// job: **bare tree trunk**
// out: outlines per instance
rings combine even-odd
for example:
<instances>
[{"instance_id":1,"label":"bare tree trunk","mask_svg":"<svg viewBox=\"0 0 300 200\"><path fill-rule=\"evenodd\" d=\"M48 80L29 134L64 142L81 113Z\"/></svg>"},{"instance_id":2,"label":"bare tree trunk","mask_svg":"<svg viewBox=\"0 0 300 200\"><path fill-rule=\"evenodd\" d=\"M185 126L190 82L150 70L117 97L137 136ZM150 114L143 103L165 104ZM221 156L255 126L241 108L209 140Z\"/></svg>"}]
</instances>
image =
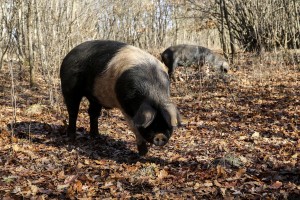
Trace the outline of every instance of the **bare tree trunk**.
<instances>
[{"instance_id":1,"label":"bare tree trunk","mask_svg":"<svg viewBox=\"0 0 300 200\"><path fill-rule=\"evenodd\" d=\"M0 24L2 24L2 28L0 28L0 70L2 69L3 61L4 61L4 57L8 51L11 46L12 38L12 30L14 25L13 24L15 16L15 12L14 5L13 7L12 5L10 10L4 9L6 8L6 4L3 6L1 6L0 20Z\"/></svg>"},{"instance_id":2,"label":"bare tree trunk","mask_svg":"<svg viewBox=\"0 0 300 200\"><path fill-rule=\"evenodd\" d=\"M222 4L223 8L222 8L226 22L229 33L230 40L231 56L231 63L233 63L235 54L236 53L234 44L235 42L234 43L234 38L231 26L231 23L228 16L228 12L225 1L224 0L220 0L222 1Z\"/></svg>"},{"instance_id":3,"label":"bare tree trunk","mask_svg":"<svg viewBox=\"0 0 300 200\"><path fill-rule=\"evenodd\" d=\"M27 4L28 11L27 16L27 32L28 50L28 58L27 56L29 66L30 76L30 87L36 86L35 85L35 71L33 57L34 59L33 50L33 40L32 42L33 37L32 33L33 29L32 18L32 12L31 8L33 3L34 3L33 1L31 2L28 1Z\"/></svg>"},{"instance_id":4,"label":"bare tree trunk","mask_svg":"<svg viewBox=\"0 0 300 200\"><path fill-rule=\"evenodd\" d=\"M295 18L294 23L295 21L295 26L293 26L293 37L294 35L293 48L296 49L297 49L297 43L299 47L300 45L300 20L299 16L300 14L300 10L296 10L299 9L296 5L296 0L293 0L293 10Z\"/></svg>"},{"instance_id":5,"label":"bare tree trunk","mask_svg":"<svg viewBox=\"0 0 300 200\"><path fill-rule=\"evenodd\" d=\"M223 0L219 0L216 2L220 5L219 6L221 17L220 16L221 20L221 27L219 29L220 34L221 34L220 38L222 47L224 54L224 56L227 60L228 58L227 52L226 39L225 27L224 18L224 11L223 7L222 3L223 5Z\"/></svg>"}]
</instances>

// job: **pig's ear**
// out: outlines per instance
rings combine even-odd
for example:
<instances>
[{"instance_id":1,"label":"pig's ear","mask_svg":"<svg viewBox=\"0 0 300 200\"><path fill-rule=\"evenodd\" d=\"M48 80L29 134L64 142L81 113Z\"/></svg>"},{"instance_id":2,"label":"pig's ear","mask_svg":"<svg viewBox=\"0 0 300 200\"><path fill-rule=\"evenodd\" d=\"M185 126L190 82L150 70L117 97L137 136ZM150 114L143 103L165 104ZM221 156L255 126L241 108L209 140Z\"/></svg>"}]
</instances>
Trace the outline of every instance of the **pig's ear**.
<instances>
[{"instance_id":1,"label":"pig's ear","mask_svg":"<svg viewBox=\"0 0 300 200\"><path fill-rule=\"evenodd\" d=\"M181 125L181 118L179 113L175 105L171 103L167 103L163 105L162 110L162 114L164 118L167 122L170 127L176 127Z\"/></svg>"},{"instance_id":2,"label":"pig's ear","mask_svg":"<svg viewBox=\"0 0 300 200\"><path fill-rule=\"evenodd\" d=\"M150 105L146 102L144 102L144 104L143 102L135 115L134 114L133 121L135 126L137 127L141 127L146 128L152 123L154 119L156 114L156 110Z\"/></svg>"}]
</instances>

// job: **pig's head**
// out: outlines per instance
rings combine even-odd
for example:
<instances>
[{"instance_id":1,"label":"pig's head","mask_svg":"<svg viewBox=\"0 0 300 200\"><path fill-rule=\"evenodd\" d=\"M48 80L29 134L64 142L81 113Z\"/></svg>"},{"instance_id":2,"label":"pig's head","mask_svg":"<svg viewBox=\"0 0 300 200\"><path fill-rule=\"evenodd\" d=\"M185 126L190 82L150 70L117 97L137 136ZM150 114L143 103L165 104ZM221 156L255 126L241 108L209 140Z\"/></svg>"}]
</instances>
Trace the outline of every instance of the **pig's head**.
<instances>
[{"instance_id":1,"label":"pig's head","mask_svg":"<svg viewBox=\"0 0 300 200\"><path fill-rule=\"evenodd\" d=\"M224 61L220 60L222 61L219 61L214 64L213 65L213 70L218 73L222 75L223 74L227 74L229 72L230 68L230 67L228 63L229 62Z\"/></svg>"},{"instance_id":2,"label":"pig's head","mask_svg":"<svg viewBox=\"0 0 300 200\"><path fill-rule=\"evenodd\" d=\"M172 134L174 129L180 124L180 117L179 113L174 104L167 102L160 105L154 106L149 103L150 102L145 101L140 107L137 112L133 118L133 122L138 131L140 135L142 140L158 146L163 146L167 143L170 138ZM143 155L147 153L147 147L144 142L138 143L139 153Z\"/></svg>"},{"instance_id":3,"label":"pig's head","mask_svg":"<svg viewBox=\"0 0 300 200\"><path fill-rule=\"evenodd\" d=\"M226 73L230 70L230 66L229 66L228 62L224 61L224 63L223 61L220 67L220 71L224 73Z\"/></svg>"}]
</instances>

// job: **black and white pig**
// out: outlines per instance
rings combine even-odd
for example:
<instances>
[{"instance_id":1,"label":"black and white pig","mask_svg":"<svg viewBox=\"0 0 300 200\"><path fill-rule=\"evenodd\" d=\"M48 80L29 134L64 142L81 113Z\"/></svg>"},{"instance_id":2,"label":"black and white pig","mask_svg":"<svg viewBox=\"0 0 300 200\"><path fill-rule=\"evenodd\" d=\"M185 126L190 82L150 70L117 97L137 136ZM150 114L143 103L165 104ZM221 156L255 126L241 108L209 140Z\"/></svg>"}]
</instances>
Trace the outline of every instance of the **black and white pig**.
<instances>
[{"instance_id":1,"label":"black and white pig","mask_svg":"<svg viewBox=\"0 0 300 200\"><path fill-rule=\"evenodd\" d=\"M85 42L72 49L66 56L63 61L60 70L60 74L62 91L69 115L69 125L67 130L67 134L71 139L75 140L76 123L81 99L85 96L89 100L90 132L91 136L96 136L98 133L98 119L100 115L101 108L117 108L121 110L130 126L136 137L137 147L140 155L145 155L148 151L147 142L158 146L162 146L166 144L171 136L173 131L180 123L180 116L176 106L170 101L169 80L167 70L163 64L153 56L138 48L121 42L106 40L95 40Z\"/></svg>"},{"instance_id":2,"label":"black and white pig","mask_svg":"<svg viewBox=\"0 0 300 200\"><path fill-rule=\"evenodd\" d=\"M186 66L194 64L201 66L202 66L206 63L207 63L213 67L216 71L223 73L227 73L229 69L230 68L228 63L224 58L207 48L201 46L181 44L179 45L172 46L168 48L161 54L161 58L162 60L168 68L168 73L170 77L173 77L173 73L176 67L179 66Z\"/></svg>"}]
</instances>

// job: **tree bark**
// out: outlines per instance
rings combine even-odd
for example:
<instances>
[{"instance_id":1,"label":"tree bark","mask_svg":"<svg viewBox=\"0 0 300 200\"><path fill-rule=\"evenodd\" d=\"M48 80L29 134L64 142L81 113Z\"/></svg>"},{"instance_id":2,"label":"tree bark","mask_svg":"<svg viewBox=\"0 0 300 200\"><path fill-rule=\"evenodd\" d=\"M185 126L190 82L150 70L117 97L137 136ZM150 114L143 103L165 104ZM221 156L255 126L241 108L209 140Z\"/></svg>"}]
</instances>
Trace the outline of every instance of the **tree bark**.
<instances>
[{"instance_id":1,"label":"tree bark","mask_svg":"<svg viewBox=\"0 0 300 200\"><path fill-rule=\"evenodd\" d=\"M228 28L230 41L231 57L231 63L235 62L234 61L234 57L236 52L235 49L234 41L234 37L231 26L231 23L229 19L228 12L225 1L224 0L220 0L222 1L223 11L226 22Z\"/></svg>"},{"instance_id":2,"label":"tree bark","mask_svg":"<svg viewBox=\"0 0 300 200\"><path fill-rule=\"evenodd\" d=\"M32 12L31 7L32 9L33 0L32 2L28 1L27 4L28 8L27 19L27 31L28 49L28 58L27 56L29 66L30 74L30 87L34 87L36 83L35 82L35 70L33 58L33 43L32 39L33 39L32 33L33 29L32 18Z\"/></svg>"}]
</instances>

